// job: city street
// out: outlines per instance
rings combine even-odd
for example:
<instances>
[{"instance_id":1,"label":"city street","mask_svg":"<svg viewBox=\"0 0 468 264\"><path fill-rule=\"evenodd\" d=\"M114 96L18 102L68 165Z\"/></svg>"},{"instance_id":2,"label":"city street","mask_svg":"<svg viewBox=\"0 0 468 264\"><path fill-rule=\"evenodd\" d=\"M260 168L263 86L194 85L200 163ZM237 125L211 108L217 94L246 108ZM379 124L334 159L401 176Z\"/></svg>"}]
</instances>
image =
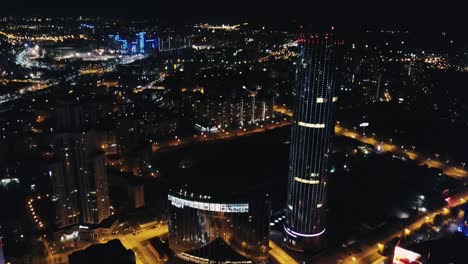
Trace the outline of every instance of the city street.
<instances>
[{"instance_id":1,"label":"city street","mask_svg":"<svg viewBox=\"0 0 468 264\"><path fill-rule=\"evenodd\" d=\"M447 211L447 208L440 208L440 209L420 217L420 218L411 224L402 229L387 236L383 239L372 246L365 246L362 248L362 252L358 254L354 254L343 259L343 264L348 264L357 263L368 264L375 263L376 260L383 257L378 253L379 248L379 244L385 245L388 242L395 237L400 236L405 233L405 230L409 230L411 232L416 229L420 227L424 223L432 222L433 218L435 215L443 213ZM454 201L450 203L449 207L455 207L467 201L468 197L468 189L462 192L453 196L451 200ZM339 256L343 256L346 254L343 252L338 252L334 254L335 256L322 261L328 264L337 263L336 260Z\"/></svg>"},{"instance_id":2,"label":"city street","mask_svg":"<svg viewBox=\"0 0 468 264\"><path fill-rule=\"evenodd\" d=\"M149 264L150 263L161 263L158 259L147 247L142 244L152 238L165 235L168 233L168 224L163 224L152 228L142 230L133 235L133 233L117 235L113 235L105 237L101 237L98 242L92 243L84 243L81 247L77 247L72 250L58 254L51 254L49 244L45 241L45 245L48 250L48 254L47 261L49 264L64 263L65 259L74 252L79 251L85 249L93 244L101 243L102 244L106 243L111 240L115 239L119 239L123 245L127 249L131 249L135 252L137 263Z\"/></svg>"},{"instance_id":3,"label":"city street","mask_svg":"<svg viewBox=\"0 0 468 264\"><path fill-rule=\"evenodd\" d=\"M336 125L335 128L335 134L338 135L348 137L367 144L373 145L375 148L380 149L381 152L390 152L398 154L403 154L408 155L409 159L413 160L417 162L421 165L426 165L431 168L437 168L442 170L445 175L461 180L464 180L468 178L468 172L461 168L452 166L450 163L445 163L441 161L436 158L428 158L427 156L417 152L408 150L401 146L397 146L397 145L380 141L374 137L366 137L355 131Z\"/></svg>"},{"instance_id":4,"label":"city street","mask_svg":"<svg viewBox=\"0 0 468 264\"><path fill-rule=\"evenodd\" d=\"M274 258L274 260L281 264L297 264L299 263L295 260L286 252L274 242L271 239L269 242L270 249L269 252L270 256Z\"/></svg>"},{"instance_id":5,"label":"city street","mask_svg":"<svg viewBox=\"0 0 468 264\"><path fill-rule=\"evenodd\" d=\"M426 165L431 168L437 168L442 170L445 175L458 179L464 180L468 178L468 171L464 170L463 168L454 166L449 163L445 163L437 159L437 156L431 158L427 155L424 155L413 150L409 150L403 146L398 146L394 144L372 137L365 136L352 129L345 128L337 124L335 127L335 135L338 135L354 139L363 143L372 145L381 152L390 152L398 154L403 154L408 155L409 159L417 161L421 165ZM292 111L286 108L277 106L275 107L275 111L291 117L292 115Z\"/></svg>"},{"instance_id":6,"label":"city street","mask_svg":"<svg viewBox=\"0 0 468 264\"><path fill-rule=\"evenodd\" d=\"M168 233L168 225L161 225L156 228L152 229L146 229L140 232L135 235L131 234L127 234L122 236L117 236L117 237L127 249L132 249L137 257L137 263L149 264L150 263L162 263L158 259L147 247L142 244L152 238L164 235Z\"/></svg>"},{"instance_id":7,"label":"city street","mask_svg":"<svg viewBox=\"0 0 468 264\"><path fill-rule=\"evenodd\" d=\"M153 152L163 151L171 148L185 146L193 143L202 142L214 141L219 140L227 140L235 138L253 135L259 133L263 133L270 130L286 126L291 123L288 121L278 121L276 122L262 125L258 125L254 127L237 129L237 130L215 133L203 133L199 135L194 135L193 137L181 138L176 138L172 140L159 143L153 143Z\"/></svg>"}]
</instances>

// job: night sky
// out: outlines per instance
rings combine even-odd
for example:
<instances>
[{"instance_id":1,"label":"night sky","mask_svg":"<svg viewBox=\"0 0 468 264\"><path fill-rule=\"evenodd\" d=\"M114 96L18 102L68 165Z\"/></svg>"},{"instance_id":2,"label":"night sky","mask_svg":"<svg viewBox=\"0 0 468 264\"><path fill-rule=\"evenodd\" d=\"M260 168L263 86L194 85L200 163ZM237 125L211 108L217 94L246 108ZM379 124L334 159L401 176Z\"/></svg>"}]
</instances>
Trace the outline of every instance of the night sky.
<instances>
[{"instance_id":1,"label":"night sky","mask_svg":"<svg viewBox=\"0 0 468 264\"><path fill-rule=\"evenodd\" d=\"M0 14L39 15L96 15L156 18L173 22L234 22L246 20L257 20L268 23L284 23L294 19L311 23L331 23L347 26L391 26L395 25L422 28L430 27L463 29L468 23L465 17L465 7L455 4L433 5L427 1L399 0L388 1L350 0L346 1L286 0L281 1L251 0L226 0L222 1L204 0L189 1L183 0L141 0L137 1L107 0L27 0L15 1L7 0L2 2Z\"/></svg>"}]
</instances>

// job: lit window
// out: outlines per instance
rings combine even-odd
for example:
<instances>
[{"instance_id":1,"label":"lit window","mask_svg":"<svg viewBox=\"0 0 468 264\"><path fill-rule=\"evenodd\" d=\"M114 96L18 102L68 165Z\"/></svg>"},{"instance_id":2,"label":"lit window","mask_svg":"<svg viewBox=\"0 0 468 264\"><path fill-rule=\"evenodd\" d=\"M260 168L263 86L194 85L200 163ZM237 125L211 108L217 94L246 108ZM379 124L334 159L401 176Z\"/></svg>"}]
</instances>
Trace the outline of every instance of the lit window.
<instances>
[{"instance_id":1,"label":"lit window","mask_svg":"<svg viewBox=\"0 0 468 264\"><path fill-rule=\"evenodd\" d=\"M299 182L306 184L318 184L321 182L318 180L308 180L297 177L294 178L294 179Z\"/></svg>"},{"instance_id":2,"label":"lit window","mask_svg":"<svg viewBox=\"0 0 468 264\"><path fill-rule=\"evenodd\" d=\"M301 126L311 128L325 128L325 124L314 124L302 122L299 122L298 125Z\"/></svg>"}]
</instances>

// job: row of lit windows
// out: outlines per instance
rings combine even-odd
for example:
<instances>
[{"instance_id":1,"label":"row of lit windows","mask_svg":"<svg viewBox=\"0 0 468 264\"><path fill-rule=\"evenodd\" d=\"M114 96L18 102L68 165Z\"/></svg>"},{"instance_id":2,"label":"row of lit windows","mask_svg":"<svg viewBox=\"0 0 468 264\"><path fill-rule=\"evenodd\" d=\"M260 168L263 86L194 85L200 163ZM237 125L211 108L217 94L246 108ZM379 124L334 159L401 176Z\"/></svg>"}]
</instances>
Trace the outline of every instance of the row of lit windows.
<instances>
[{"instance_id":1,"label":"row of lit windows","mask_svg":"<svg viewBox=\"0 0 468 264\"><path fill-rule=\"evenodd\" d=\"M199 264L205 264L214 263L214 261L210 259L204 258L203 258L185 253L181 252L183 253L178 254L178 257L185 260ZM238 260L240 261L232 260L227 260L223 261L216 261L216 263L225 264L251 264L254 263L250 260Z\"/></svg>"},{"instance_id":2,"label":"row of lit windows","mask_svg":"<svg viewBox=\"0 0 468 264\"><path fill-rule=\"evenodd\" d=\"M327 98L318 97L317 99L316 97L316 102L319 103L326 103L328 101ZM332 101L335 102L339 99L338 98L336 95L335 97L333 97Z\"/></svg>"},{"instance_id":3,"label":"row of lit windows","mask_svg":"<svg viewBox=\"0 0 468 264\"><path fill-rule=\"evenodd\" d=\"M305 184L318 184L321 182L318 180L308 180L297 177L294 178L296 182L297 181Z\"/></svg>"},{"instance_id":4,"label":"row of lit windows","mask_svg":"<svg viewBox=\"0 0 468 264\"><path fill-rule=\"evenodd\" d=\"M325 124L321 123L323 124L317 124L307 123L300 121L299 120L298 125L301 126L311 128L325 128Z\"/></svg>"},{"instance_id":5,"label":"row of lit windows","mask_svg":"<svg viewBox=\"0 0 468 264\"><path fill-rule=\"evenodd\" d=\"M228 204L212 203L193 201L188 200L175 197L171 195L168 195L168 199L172 205L178 208L190 207L191 208L215 212L241 213L249 213L249 203L241 204Z\"/></svg>"}]
</instances>

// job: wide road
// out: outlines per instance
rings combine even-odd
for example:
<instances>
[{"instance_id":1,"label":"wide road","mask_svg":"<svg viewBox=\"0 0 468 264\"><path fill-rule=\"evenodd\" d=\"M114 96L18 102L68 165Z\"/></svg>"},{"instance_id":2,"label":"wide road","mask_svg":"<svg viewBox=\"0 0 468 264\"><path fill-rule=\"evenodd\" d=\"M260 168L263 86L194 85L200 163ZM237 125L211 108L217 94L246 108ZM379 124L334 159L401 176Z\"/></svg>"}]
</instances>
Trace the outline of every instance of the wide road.
<instances>
[{"instance_id":1,"label":"wide road","mask_svg":"<svg viewBox=\"0 0 468 264\"><path fill-rule=\"evenodd\" d=\"M274 242L271 239L269 242L270 251L269 249L269 254L277 263L282 264L300 264L294 259L286 252Z\"/></svg>"},{"instance_id":2,"label":"wide road","mask_svg":"<svg viewBox=\"0 0 468 264\"><path fill-rule=\"evenodd\" d=\"M407 149L403 146L398 146L394 144L378 140L377 138L373 137L364 136L356 131L341 127L340 125L335 125L335 134L338 135L348 137L356 140L373 146L376 148L380 149L381 152L391 152L397 154L402 154L407 155L409 159L414 160L421 165L425 165L431 168L437 168L442 170L445 175L461 180L468 180L468 172L462 168L453 166L452 165L433 158L429 158L423 154Z\"/></svg>"},{"instance_id":3,"label":"wide road","mask_svg":"<svg viewBox=\"0 0 468 264\"><path fill-rule=\"evenodd\" d=\"M411 232L419 228L423 224L432 222L435 215L440 214L445 214L449 213L448 208L455 207L464 203L468 200L468 189L462 192L451 197L451 201L447 207L436 210L431 213L421 217L411 224L407 226L403 229L393 233L387 236L383 239L372 246L367 246L367 245L362 248L362 252L358 254L354 254L343 259L343 264L351 264L356 263L369 264L373 263L377 260L382 257L378 252L379 248L378 245L380 244L384 245L388 242L395 237L403 235L406 229ZM331 257L320 261L320 263L328 264L335 264L339 256L344 256L346 252L337 252L334 257Z\"/></svg>"},{"instance_id":4,"label":"wide road","mask_svg":"<svg viewBox=\"0 0 468 264\"><path fill-rule=\"evenodd\" d=\"M134 247L136 248L132 248L136 256L136 264L151 264L151 263L138 247Z\"/></svg>"},{"instance_id":5,"label":"wide road","mask_svg":"<svg viewBox=\"0 0 468 264\"><path fill-rule=\"evenodd\" d=\"M173 148L180 147L199 142L205 142L221 140L227 140L242 137L244 137L260 133L263 133L270 130L286 126L290 124L290 122L285 120L280 121L276 121L272 123L269 123L248 128L243 128L231 131L227 131L215 133L203 133L200 135L194 135L191 137L180 138L176 137L174 139L162 142L153 143L153 152L168 150Z\"/></svg>"},{"instance_id":6,"label":"wide road","mask_svg":"<svg viewBox=\"0 0 468 264\"><path fill-rule=\"evenodd\" d=\"M121 241L125 248L132 249L135 253L137 257L137 263L141 263L145 264L150 263L161 263L158 259L147 247L142 244L152 238L165 235L168 233L168 226L167 224L161 225L153 229L146 229L140 232L135 235L131 234L122 235L116 237Z\"/></svg>"},{"instance_id":7,"label":"wide road","mask_svg":"<svg viewBox=\"0 0 468 264\"><path fill-rule=\"evenodd\" d=\"M105 237L100 238L99 241L94 242L94 244L102 244L106 243L111 240L115 239L119 239L123 245L126 249L130 249L134 251L137 258L137 263L147 264L160 263L158 259L149 249L142 245L142 242L145 242L152 238L165 235L168 233L168 224L163 224L158 226L155 228L150 228L142 230L138 232L134 235L132 233L126 234L122 234L112 235ZM57 254L51 254L49 244L44 240L45 245L48 250L47 263L53 264L58 263L62 263L68 256L74 252L78 251L83 250L93 244L91 243L86 243L81 247L73 248L75 249Z\"/></svg>"}]
</instances>

